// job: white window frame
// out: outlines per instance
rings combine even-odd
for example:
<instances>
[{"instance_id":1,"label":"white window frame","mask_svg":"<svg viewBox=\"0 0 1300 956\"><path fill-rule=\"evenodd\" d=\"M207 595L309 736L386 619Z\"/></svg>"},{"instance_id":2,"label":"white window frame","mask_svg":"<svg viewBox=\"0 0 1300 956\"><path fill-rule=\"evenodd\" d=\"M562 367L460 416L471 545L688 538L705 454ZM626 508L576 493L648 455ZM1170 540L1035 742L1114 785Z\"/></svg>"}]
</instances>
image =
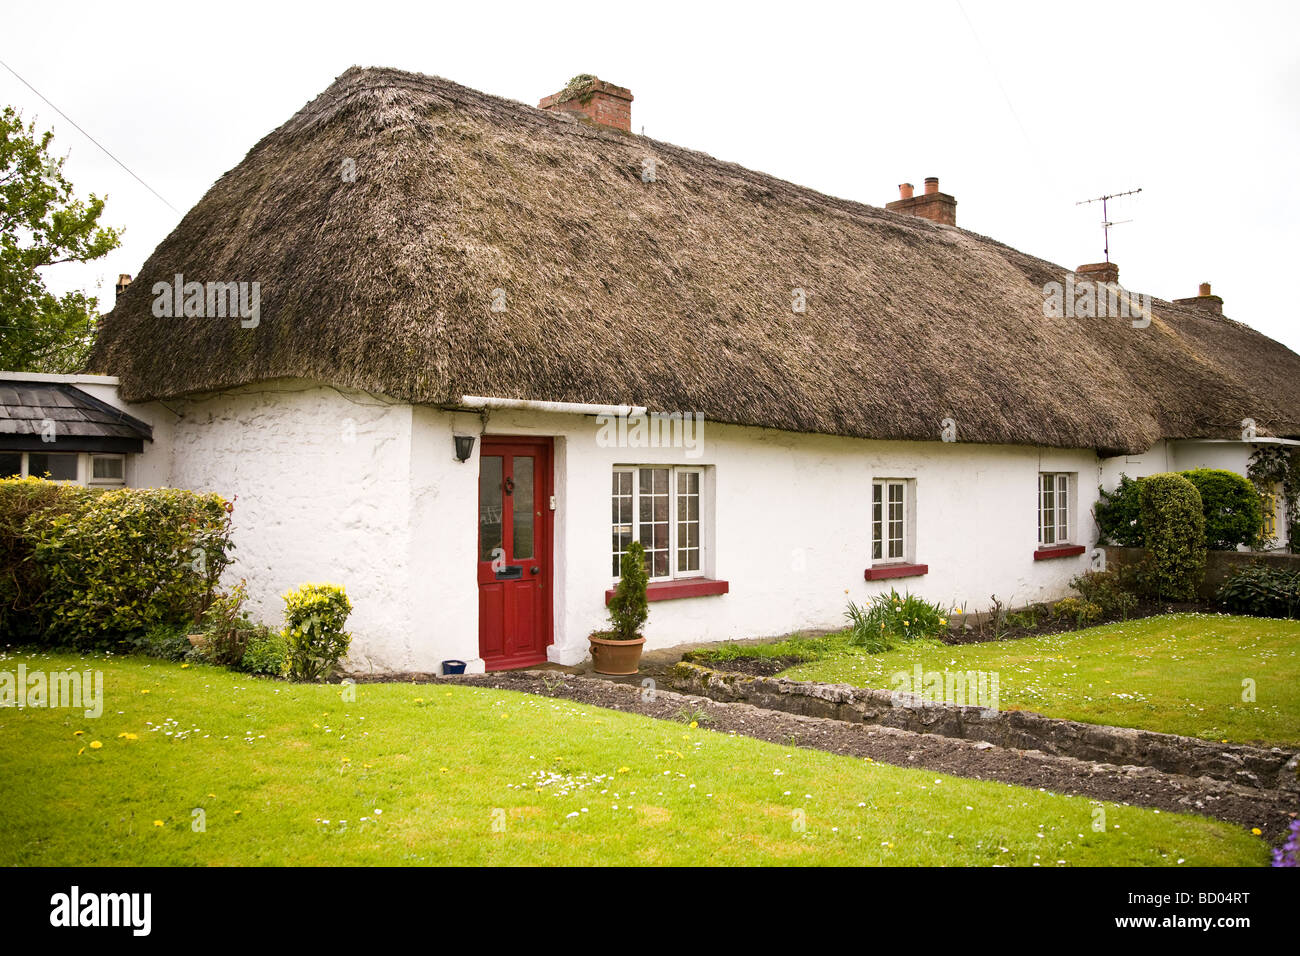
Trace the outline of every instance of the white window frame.
<instances>
[{"instance_id":1,"label":"white window frame","mask_svg":"<svg viewBox=\"0 0 1300 956\"><path fill-rule=\"evenodd\" d=\"M631 475L632 491L632 507L631 540L640 541L641 522L640 517L640 487L639 472L643 469L667 470L669 490L669 574L665 576L648 576L649 582L657 582L705 577L707 566L707 523L709 516L706 493L705 468L701 466L680 466L660 464L642 464L638 465L617 465L612 468L613 474L627 473ZM698 569L682 571L678 569L678 475L687 473L698 475L699 519L699 554ZM607 554L611 560L616 552L612 550ZM612 579L616 583L619 579L616 574ZM611 522L611 533L614 526Z\"/></svg>"},{"instance_id":2,"label":"white window frame","mask_svg":"<svg viewBox=\"0 0 1300 956\"><path fill-rule=\"evenodd\" d=\"M1038 548L1052 548L1072 545L1077 524L1075 516L1074 493L1077 486L1077 474L1065 472L1039 472L1037 487L1038 531ZM1052 507L1050 524L1046 523L1046 501L1049 483L1051 485Z\"/></svg>"},{"instance_id":3,"label":"white window frame","mask_svg":"<svg viewBox=\"0 0 1300 956\"><path fill-rule=\"evenodd\" d=\"M125 454L115 453L103 453L94 452L87 453L85 465L85 482L87 486L102 487L124 487L126 483L126 475L127 463ZM94 473L94 466L96 459L107 459L120 461L122 470L122 478L95 478Z\"/></svg>"},{"instance_id":4,"label":"white window frame","mask_svg":"<svg viewBox=\"0 0 1300 956\"><path fill-rule=\"evenodd\" d=\"M913 486L915 480L902 478L877 478L872 480L872 490L869 505L869 525L871 566L914 563L914 517L915 496ZM900 555L891 555L889 546L895 540L890 533L891 518L889 512L891 501L891 489L900 489L902 515L899 541ZM877 492L881 499L881 520L877 523L875 512ZM881 556L876 558L876 545L880 544ZM877 538L877 524L882 534Z\"/></svg>"}]
</instances>

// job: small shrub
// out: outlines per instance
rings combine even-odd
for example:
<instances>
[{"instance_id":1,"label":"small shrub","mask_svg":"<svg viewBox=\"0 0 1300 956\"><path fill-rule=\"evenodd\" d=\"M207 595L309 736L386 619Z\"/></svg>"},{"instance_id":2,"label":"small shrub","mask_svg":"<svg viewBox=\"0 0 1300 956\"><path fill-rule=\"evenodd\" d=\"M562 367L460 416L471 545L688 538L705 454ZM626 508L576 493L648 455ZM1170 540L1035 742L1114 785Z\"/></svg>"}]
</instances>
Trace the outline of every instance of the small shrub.
<instances>
[{"instance_id":1,"label":"small shrub","mask_svg":"<svg viewBox=\"0 0 1300 956\"><path fill-rule=\"evenodd\" d=\"M646 557L643 547L638 541L632 541L620 562L620 578L608 607L612 636L607 639L631 641L639 638L641 630L648 618Z\"/></svg>"},{"instance_id":2,"label":"small shrub","mask_svg":"<svg viewBox=\"0 0 1300 956\"><path fill-rule=\"evenodd\" d=\"M205 635L204 655L210 662L234 668L242 661L248 640L254 626L246 616L241 616L240 611L246 597L246 585L242 582L230 590L217 596L203 614L200 631Z\"/></svg>"},{"instance_id":3,"label":"small shrub","mask_svg":"<svg viewBox=\"0 0 1300 956\"><path fill-rule=\"evenodd\" d=\"M1262 518L1259 494L1247 478L1230 471L1215 469L1196 469L1181 472L1197 489L1201 497L1205 526L1206 546L1212 550L1235 550L1238 546L1251 544L1259 534Z\"/></svg>"},{"instance_id":4,"label":"small shrub","mask_svg":"<svg viewBox=\"0 0 1300 956\"><path fill-rule=\"evenodd\" d=\"M261 625L255 625L248 637L243 657L240 663L240 669L249 673L278 677L285 676L289 669L290 647L283 633L274 631Z\"/></svg>"},{"instance_id":5,"label":"small shrub","mask_svg":"<svg viewBox=\"0 0 1300 956\"><path fill-rule=\"evenodd\" d=\"M1137 595L1123 586L1119 573L1114 571L1089 571L1070 580L1070 587L1078 592L1084 601L1100 607L1103 617L1118 617L1125 621L1137 609L1139 602Z\"/></svg>"},{"instance_id":6,"label":"small shrub","mask_svg":"<svg viewBox=\"0 0 1300 956\"><path fill-rule=\"evenodd\" d=\"M1071 621L1079 627L1085 627L1095 623L1101 619L1103 615L1102 608L1095 603L1071 597L1062 599L1055 604L1052 609L1055 619Z\"/></svg>"},{"instance_id":7,"label":"small shrub","mask_svg":"<svg viewBox=\"0 0 1300 956\"><path fill-rule=\"evenodd\" d=\"M1206 562L1205 519L1200 495L1193 483L1181 475L1166 472L1140 480L1141 522L1155 565L1155 586L1158 596L1186 600L1194 599L1203 576Z\"/></svg>"},{"instance_id":8,"label":"small shrub","mask_svg":"<svg viewBox=\"0 0 1300 956\"><path fill-rule=\"evenodd\" d=\"M947 613L938 605L909 594L899 595L896 590L891 588L890 594L877 594L866 608L862 608L850 601L846 613L851 625L851 643L864 648L871 654L892 648L898 642L937 638L947 630Z\"/></svg>"},{"instance_id":9,"label":"small shrub","mask_svg":"<svg viewBox=\"0 0 1300 956\"><path fill-rule=\"evenodd\" d=\"M289 650L289 673L295 680L306 681L328 679L347 652L352 636L343 629L352 607L342 587L326 584L307 584L282 596L286 604L286 626L284 634Z\"/></svg>"},{"instance_id":10,"label":"small shrub","mask_svg":"<svg viewBox=\"0 0 1300 956\"><path fill-rule=\"evenodd\" d=\"M1145 541L1142 527L1139 482L1122 474L1117 488L1111 493L1099 487L1099 497L1092 511L1099 530L1099 544L1126 547L1142 547Z\"/></svg>"},{"instance_id":11,"label":"small shrub","mask_svg":"<svg viewBox=\"0 0 1300 956\"><path fill-rule=\"evenodd\" d=\"M1014 612L1010 612L1006 615L1005 622L1007 626L1034 630L1038 628L1040 624L1052 615L1046 604L1036 603Z\"/></svg>"},{"instance_id":12,"label":"small shrub","mask_svg":"<svg viewBox=\"0 0 1300 956\"><path fill-rule=\"evenodd\" d=\"M1217 600L1229 610L1238 613L1264 617L1294 618L1300 607L1300 573L1260 564L1236 568L1217 592Z\"/></svg>"}]
</instances>

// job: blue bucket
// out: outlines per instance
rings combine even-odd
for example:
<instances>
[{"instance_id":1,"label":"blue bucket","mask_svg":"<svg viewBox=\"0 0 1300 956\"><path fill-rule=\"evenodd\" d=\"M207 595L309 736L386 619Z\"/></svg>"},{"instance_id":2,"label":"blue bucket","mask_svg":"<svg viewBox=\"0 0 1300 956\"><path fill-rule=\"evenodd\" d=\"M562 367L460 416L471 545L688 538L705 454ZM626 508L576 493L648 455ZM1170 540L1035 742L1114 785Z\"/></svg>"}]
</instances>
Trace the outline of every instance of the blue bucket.
<instances>
[{"instance_id":1,"label":"blue bucket","mask_svg":"<svg viewBox=\"0 0 1300 956\"><path fill-rule=\"evenodd\" d=\"M458 660L444 660L441 664L443 676L451 675L464 674L466 669L466 662Z\"/></svg>"}]
</instances>

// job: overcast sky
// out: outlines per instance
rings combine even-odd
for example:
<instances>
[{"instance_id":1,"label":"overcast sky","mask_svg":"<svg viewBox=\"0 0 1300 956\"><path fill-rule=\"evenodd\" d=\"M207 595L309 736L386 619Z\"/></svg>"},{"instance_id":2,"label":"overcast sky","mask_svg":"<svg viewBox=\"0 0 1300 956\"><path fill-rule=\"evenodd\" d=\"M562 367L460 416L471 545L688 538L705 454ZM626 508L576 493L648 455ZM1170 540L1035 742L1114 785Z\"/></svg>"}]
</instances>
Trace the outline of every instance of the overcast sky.
<instances>
[{"instance_id":1,"label":"overcast sky","mask_svg":"<svg viewBox=\"0 0 1300 956\"><path fill-rule=\"evenodd\" d=\"M1068 267L1102 260L1101 207L1074 205L1078 200L1140 187L1143 193L1113 203L1111 250L1125 288L1166 298L1195 295L1199 281L1210 281L1229 314L1300 351L1297 298L1288 283L1300 264L1300 42L1300 5L1294 2L1046 4L962 0L718 5L666 1L567 5L479 2L244 4L18 3L2 0L0 58L183 213L265 134L281 124L350 65L377 65L435 74L473 88L533 104L581 72L633 90L633 130L843 197L879 206L898 197L897 185L933 175L958 199L957 224ZM2 67L0 98L50 129L78 193L108 194L105 222L126 228L121 249L89 267L58 266L47 274L53 289L96 288L107 310L118 272L133 273L181 219Z\"/></svg>"}]
</instances>

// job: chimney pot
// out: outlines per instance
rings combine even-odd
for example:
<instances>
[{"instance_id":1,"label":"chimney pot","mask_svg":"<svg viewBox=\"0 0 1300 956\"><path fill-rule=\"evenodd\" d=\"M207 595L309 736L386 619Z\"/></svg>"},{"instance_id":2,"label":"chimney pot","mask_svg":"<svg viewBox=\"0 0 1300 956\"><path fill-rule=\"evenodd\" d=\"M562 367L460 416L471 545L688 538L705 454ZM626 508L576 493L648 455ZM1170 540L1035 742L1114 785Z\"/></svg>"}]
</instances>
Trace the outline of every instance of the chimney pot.
<instances>
[{"instance_id":1,"label":"chimney pot","mask_svg":"<svg viewBox=\"0 0 1300 956\"><path fill-rule=\"evenodd\" d=\"M1176 299L1172 300L1176 305L1204 310L1215 314L1222 315L1223 309L1223 299L1219 296L1212 293L1211 284L1207 282L1199 283L1198 295L1194 297Z\"/></svg>"},{"instance_id":2,"label":"chimney pot","mask_svg":"<svg viewBox=\"0 0 1300 956\"><path fill-rule=\"evenodd\" d=\"M115 289L115 299L120 298L132 281L132 276L129 274L119 274Z\"/></svg>"},{"instance_id":3,"label":"chimney pot","mask_svg":"<svg viewBox=\"0 0 1300 956\"><path fill-rule=\"evenodd\" d=\"M957 202L953 196L938 192L938 177L926 177L923 195L915 195L913 183L899 184L900 198L886 203L885 208L889 211L925 218L937 223L955 226L955 209Z\"/></svg>"},{"instance_id":4,"label":"chimney pot","mask_svg":"<svg viewBox=\"0 0 1300 956\"><path fill-rule=\"evenodd\" d=\"M1211 284L1207 282L1204 282L1199 284L1199 296L1209 296L1212 294L1211 289Z\"/></svg>"},{"instance_id":5,"label":"chimney pot","mask_svg":"<svg viewBox=\"0 0 1300 956\"><path fill-rule=\"evenodd\" d=\"M539 109L572 113L591 124L631 132L630 107L633 97L630 90L607 83L592 75L582 74L575 77L559 92L543 98L539 103Z\"/></svg>"}]
</instances>

